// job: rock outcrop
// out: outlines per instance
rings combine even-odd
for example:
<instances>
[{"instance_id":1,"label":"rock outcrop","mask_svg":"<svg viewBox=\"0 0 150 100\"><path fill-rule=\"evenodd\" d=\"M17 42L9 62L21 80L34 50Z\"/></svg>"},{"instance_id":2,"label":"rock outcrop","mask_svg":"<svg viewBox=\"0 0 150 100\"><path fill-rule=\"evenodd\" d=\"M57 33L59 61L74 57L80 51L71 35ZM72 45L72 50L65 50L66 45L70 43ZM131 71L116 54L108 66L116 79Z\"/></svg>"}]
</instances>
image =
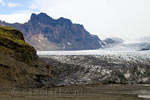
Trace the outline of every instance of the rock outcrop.
<instances>
[{"instance_id":1,"label":"rock outcrop","mask_svg":"<svg viewBox=\"0 0 150 100\"><path fill-rule=\"evenodd\" d=\"M42 83L38 76L41 76L50 78L54 75L52 75L52 71L54 68L55 67L47 65L42 61L40 61L38 56L36 54L36 50L30 45L24 41L24 39L23 35L20 31L10 27L6 27L2 26L4 27L0 27L0 87L7 88L25 86L34 87L42 85Z\"/></svg>"}]
</instances>

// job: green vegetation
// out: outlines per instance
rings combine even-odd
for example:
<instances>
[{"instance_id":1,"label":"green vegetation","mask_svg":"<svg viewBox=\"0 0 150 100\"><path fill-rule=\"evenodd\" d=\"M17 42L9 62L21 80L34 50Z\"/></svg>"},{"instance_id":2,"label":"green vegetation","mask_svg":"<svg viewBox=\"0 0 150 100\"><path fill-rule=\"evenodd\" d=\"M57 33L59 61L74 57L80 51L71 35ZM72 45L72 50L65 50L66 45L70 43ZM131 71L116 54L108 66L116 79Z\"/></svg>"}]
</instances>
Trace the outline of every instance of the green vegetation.
<instances>
[{"instance_id":1,"label":"green vegetation","mask_svg":"<svg viewBox=\"0 0 150 100\"><path fill-rule=\"evenodd\" d=\"M10 27L9 27L4 26L0 27L0 45L1 45L9 49L10 49L15 52L15 53L16 54L17 58L19 57L23 58L19 60L26 60L24 61L30 62L32 60L37 58L35 49L30 45L24 41L24 39L22 33L20 31Z\"/></svg>"},{"instance_id":2,"label":"green vegetation","mask_svg":"<svg viewBox=\"0 0 150 100\"><path fill-rule=\"evenodd\" d=\"M25 42L23 35L19 30L10 27L2 26L0 28L0 87L6 88L19 87L35 87L42 84L40 80L39 78L38 80L38 76L47 77L52 77L51 71L52 72L51 66L48 65L44 62L40 60L36 54L36 50L29 44Z\"/></svg>"},{"instance_id":3,"label":"green vegetation","mask_svg":"<svg viewBox=\"0 0 150 100\"><path fill-rule=\"evenodd\" d=\"M4 36L8 38L8 37L14 39L23 39L23 37L22 33L18 30L11 27L1 26L0 29L0 35L3 36Z\"/></svg>"}]
</instances>

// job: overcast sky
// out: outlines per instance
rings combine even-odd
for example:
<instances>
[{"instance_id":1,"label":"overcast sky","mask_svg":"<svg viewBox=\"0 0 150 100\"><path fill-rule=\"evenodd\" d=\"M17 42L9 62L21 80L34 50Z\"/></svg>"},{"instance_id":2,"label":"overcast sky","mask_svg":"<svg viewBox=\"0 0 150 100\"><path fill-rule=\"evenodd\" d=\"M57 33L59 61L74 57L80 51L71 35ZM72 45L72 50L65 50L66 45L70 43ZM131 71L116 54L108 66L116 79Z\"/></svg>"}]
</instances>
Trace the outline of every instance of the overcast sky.
<instances>
[{"instance_id":1,"label":"overcast sky","mask_svg":"<svg viewBox=\"0 0 150 100\"><path fill-rule=\"evenodd\" d=\"M4 20L7 22L25 22L30 19L29 18L32 12L36 13L43 12L47 13L47 14L56 19L56 18L63 17L71 19L74 23L76 23L83 24L88 31L92 34L97 34L101 38L114 36L115 37L120 37L126 40L129 42L141 37L148 36L150 36L150 0L0 0L0 20Z\"/></svg>"}]
</instances>

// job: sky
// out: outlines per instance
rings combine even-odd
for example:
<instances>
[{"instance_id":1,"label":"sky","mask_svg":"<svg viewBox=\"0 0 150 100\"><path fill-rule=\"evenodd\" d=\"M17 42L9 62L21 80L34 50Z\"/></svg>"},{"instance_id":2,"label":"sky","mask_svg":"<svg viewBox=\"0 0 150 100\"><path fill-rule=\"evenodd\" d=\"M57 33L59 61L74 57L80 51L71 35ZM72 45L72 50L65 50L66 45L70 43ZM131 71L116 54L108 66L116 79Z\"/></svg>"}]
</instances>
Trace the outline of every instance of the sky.
<instances>
[{"instance_id":1,"label":"sky","mask_svg":"<svg viewBox=\"0 0 150 100\"><path fill-rule=\"evenodd\" d=\"M23 23L28 21L30 17L31 13L37 13L44 12L55 19L60 18L58 17L63 17L71 19L73 23L76 23L83 24L87 31L88 31L92 34L96 34L97 35L101 38L103 39L107 37L117 37L122 38L127 42L134 42L138 40L142 37L150 37L150 0L0 0L0 20L1 20L12 23L17 22Z\"/></svg>"}]
</instances>

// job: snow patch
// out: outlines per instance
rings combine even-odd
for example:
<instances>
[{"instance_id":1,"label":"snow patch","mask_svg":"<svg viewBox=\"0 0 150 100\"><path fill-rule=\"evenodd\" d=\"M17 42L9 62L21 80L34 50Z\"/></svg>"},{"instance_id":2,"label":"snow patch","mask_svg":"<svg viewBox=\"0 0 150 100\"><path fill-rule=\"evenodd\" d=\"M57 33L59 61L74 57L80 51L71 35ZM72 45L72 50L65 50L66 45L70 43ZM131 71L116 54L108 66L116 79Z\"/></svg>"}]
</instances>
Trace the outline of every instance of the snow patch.
<instances>
[{"instance_id":1,"label":"snow patch","mask_svg":"<svg viewBox=\"0 0 150 100\"><path fill-rule=\"evenodd\" d=\"M69 42L67 42L68 45L73 45Z\"/></svg>"}]
</instances>

